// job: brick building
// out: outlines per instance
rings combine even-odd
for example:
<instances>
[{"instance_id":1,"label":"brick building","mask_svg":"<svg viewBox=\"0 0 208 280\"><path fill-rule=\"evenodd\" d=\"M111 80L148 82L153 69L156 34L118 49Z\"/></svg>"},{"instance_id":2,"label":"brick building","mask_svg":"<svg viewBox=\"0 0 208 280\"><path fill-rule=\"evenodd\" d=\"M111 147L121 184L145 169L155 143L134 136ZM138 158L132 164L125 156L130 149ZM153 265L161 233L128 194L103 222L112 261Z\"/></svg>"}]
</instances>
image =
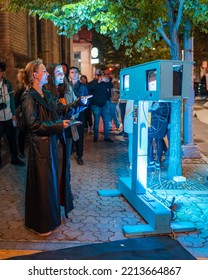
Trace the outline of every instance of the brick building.
<instances>
[{"instance_id":1,"label":"brick building","mask_svg":"<svg viewBox=\"0 0 208 280\"><path fill-rule=\"evenodd\" d=\"M70 39L65 36L58 35L56 28L50 20L39 20L38 16L29 16L27 12L12 13L2 12L0 14L0 61L5 61L7 65L6 76L12 83L14 89L17 89L17 83L16 76L19 68L24 67L28 61L39 58L43 59L44 64L65 62L70 66L74 65L79 66L83 74L87 75L89 80L92 78L92 74L93 68L90 62L91 40L91 33L85 30L80 32L75 37L76 40ZM83 38L83 33L87 37Z\"/></svg>"}]
</instances>

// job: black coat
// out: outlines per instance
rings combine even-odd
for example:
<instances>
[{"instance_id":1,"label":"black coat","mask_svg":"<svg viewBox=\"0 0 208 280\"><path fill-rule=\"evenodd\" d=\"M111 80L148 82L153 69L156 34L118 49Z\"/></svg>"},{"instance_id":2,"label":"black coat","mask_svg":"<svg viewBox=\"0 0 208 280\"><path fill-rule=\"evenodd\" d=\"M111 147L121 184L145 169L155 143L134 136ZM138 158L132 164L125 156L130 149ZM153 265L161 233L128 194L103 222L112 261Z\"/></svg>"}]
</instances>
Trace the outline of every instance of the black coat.
<instances>
[{"instance_id":1,"label":"black coat","mask_svg":"<svg viewBox=\"0 0 208 280\"><path fill-rule=\"evenodd\" d=\"M58 154L58 139L59 135L63 135L63 123L59 116L69 117L73 114L83 110L79 100L69 105L64 105L59 102L57 98L52 95L52 93L45 91L45 99L41 98L38 92L32 88L29 91L24 93L22 99L22 106L23 114L29 135L29 149L27 175L25 205L25 223L27 227L40 233L44 233L52 230L61 224L59 193Z\"/></svg>"}]
</instances>

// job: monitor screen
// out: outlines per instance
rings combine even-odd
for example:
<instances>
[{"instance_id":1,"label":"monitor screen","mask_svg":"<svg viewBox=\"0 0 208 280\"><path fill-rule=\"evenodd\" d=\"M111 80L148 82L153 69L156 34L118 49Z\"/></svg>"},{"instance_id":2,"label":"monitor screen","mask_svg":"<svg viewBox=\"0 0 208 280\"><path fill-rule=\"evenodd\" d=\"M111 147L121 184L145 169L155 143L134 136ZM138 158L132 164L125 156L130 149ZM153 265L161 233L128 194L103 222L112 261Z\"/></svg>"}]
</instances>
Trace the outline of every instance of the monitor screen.
<instances>
[{"instance_id":1,"label":"monitor screen","mask_svg":"<svg viewBox=\"0 0 208 280\"><path fill-rule=\"evenodd\" d=\"M123 90L125 91L129 91L129 74L127 74L123 76Z\"/></svg>"},{"instance_id":2,"label":"monitor screen","mask_svg":"<svg viewBox=\"0 0 208 280\"><path fill-rule=\"evenodd\" d=\"M183 66L177 66L173 67L173 96L181 96L182 94L182 86L183 70Z\"/></svg>"},{"instance_id":3,"label":"monitor screen","mask_svg":"<svg viewBox=\"0 0 208 280\"><path fill-rule=\"evenodd\" d=\"M146 89L149 91L156 91L157 89L156 80L156 76L157 74L156 69L154 69L146 71Z\"/></svg>"}]
</instances>

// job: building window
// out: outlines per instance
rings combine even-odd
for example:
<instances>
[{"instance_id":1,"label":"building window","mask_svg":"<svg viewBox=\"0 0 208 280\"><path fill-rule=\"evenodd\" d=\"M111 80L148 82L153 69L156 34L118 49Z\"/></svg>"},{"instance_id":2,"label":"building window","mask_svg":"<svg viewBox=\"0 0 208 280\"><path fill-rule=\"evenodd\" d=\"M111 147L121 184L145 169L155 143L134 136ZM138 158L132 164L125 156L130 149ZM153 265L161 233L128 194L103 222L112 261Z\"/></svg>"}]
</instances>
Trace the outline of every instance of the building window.
<instances>
[{"instance_id":1,"label":"building window","mask_svg":"<svg viewBox=\"0 0 208 280\"><path fill-rule=\"evenodd\" d=\"M74 52L74 54L73 59L74 57L73 61L73 65L79 68L80 70L81 68L81 52Z\"/></svg>"}]
</instances>

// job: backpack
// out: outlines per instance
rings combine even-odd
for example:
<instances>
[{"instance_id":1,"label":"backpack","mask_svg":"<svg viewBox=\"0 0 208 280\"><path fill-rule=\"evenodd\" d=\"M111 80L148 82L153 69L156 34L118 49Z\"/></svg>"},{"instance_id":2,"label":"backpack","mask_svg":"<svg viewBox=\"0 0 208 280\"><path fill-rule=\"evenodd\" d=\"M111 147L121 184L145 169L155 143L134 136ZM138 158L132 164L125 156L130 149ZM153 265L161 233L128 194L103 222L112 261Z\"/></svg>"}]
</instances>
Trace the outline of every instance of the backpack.
<instances>
[{"instance_id":1,"label":"backpack","mask_svg":"<svg viewBox=\"0 0 208 280\"><path fill-rule=\"evenodd\" d=\"M15 112L17 126L21 131L25 131L25 125L23 117L22 107L21 103L17 108Z\"/></svg>"},{"instance_id":2,"label":"backpack","mask_svg":"<svg viewBox=\"0 0 208 280\"><path fill-rule=\"evenodd\" d=\"M22 110L22 99L25 94L27 94L28 91L26 89L21 95L19 102L18 100L19 105L17 107L15 111L16 121L17 126L21 131L25 131L26 129L25 123Z\"/></svg>"}]
</instances>

